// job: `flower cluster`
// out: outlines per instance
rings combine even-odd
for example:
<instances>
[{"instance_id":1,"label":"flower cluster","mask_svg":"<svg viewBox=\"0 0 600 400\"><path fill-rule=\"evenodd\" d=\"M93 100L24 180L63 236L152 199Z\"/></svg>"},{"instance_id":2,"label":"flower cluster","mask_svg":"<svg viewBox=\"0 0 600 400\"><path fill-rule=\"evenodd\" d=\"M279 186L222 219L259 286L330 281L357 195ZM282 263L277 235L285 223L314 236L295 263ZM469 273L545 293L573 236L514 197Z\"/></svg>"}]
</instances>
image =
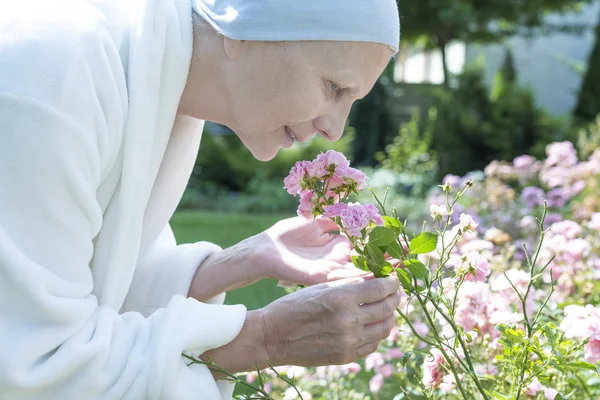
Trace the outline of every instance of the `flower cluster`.
<instances>
[{"instance_id":1,"label":"flower cluster","mask_svg":"<svg viewBox=\"0 0 600 400\"><path fill-rule=\"evenodd\" d=\"M366 188L367 176L361 171L351 167L349 162L343 154L329 149L326 153L321 153L314 161L299 161L292 168L289 174L284 180L284 187L291 195L300 197L300 203L297 211L298 215L308 219L325 214L329 217L337 217L341 218L348 233L353 236L361 236L361 232L368 226L370 222L383 223L376 208L372 205L362 206L358 204L346 204L345 201L351 194L356 193Z\"/></svg>"},{"instance_id":2,"label":"flower cluster","mask_svg":"<svg viewBox=\"0 0 600 400\"><path fill-rule=\"evenodd\" d=\"M564 308L565 316L559 327L565 332L566 337L577 339L583 341L587 340L585 347L585 358L587 362L594 363L600 361L600 308L589 305L584 307L576 305L570 305Z\"/></svg>"},{"instance_id":3,"label":"flower cluster","mask_svg":"<svg viewBox=\"0 0 600 400\"><path fill-rule=\"evenodd\" d=\"M296 164L285 181L287 192L300 197L299 215L309 218L320 216L333 219L355 245L354 265L381 276L396 272L402 286L397 325L376 353L359 362L347 366L306 369L301 373L289 366L288 376L296 376L304 398L384 399L405 398L559 399L600 398L600 381L597 377L600 360L600 195L600 148L586 160L580 162L570 141L548 145L546 159L538 160L528 155L517 157L511 162L493 162L481 173L469 173L465 177L447 176L429 198L426 225L400 221L395 211L387 212L376 197L379 207L348 202L350 196L366 187L366 176L352 167L342 153L326 152L311 162L302 161ZM279 389L283 398L300 398L282 385ZM392 269L389 258L400 259L400 268ZM420 232L407 231L409 226L425 226Z\"/></svg>"}]
</instances>

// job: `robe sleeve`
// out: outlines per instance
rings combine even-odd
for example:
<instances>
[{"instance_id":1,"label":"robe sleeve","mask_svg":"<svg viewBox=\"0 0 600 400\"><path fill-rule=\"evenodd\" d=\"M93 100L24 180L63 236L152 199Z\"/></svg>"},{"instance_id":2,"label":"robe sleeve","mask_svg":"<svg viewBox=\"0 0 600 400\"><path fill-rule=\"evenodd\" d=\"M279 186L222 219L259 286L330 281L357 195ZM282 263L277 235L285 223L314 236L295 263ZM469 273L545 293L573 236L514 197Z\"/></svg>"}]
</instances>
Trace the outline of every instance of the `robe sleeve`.
<instances>
[{"instance_id":1,"label":"robe sleeve","mask_svg":"<svg viewBox=\"0 0 600 400\"><path fill-rule=\"evenodd\" d=\"M168 293L161 294L165 306L155 310L147 317L138 312L121 313L100 303L93 293L94 281L89 265L94 253L94 238L102 227L103 215L95 195L104 171L118 150L118 127L122 125L123 95L110 66L118 64L116 50L107 49L104 43L88 42L83 46L47 47L32 39L21 45L19 41L0 42L0 217L0 397L14 400L37 399L59 400L82 399L167 399L171 400L222 399L231 395L231 385L215 381L206 366L188 365L182 354L199 355L209 349L225 345L238 335L245 321L246 309L242 306L204 304L176 293L168 300Z\"/></svg>"},{"instance_id":2,"label":"robe sleeve","mask_svg":"<svg viewBox=\"0 0 600 400\"><path fill-rule=\"evenodd\" d=\"M124 304L123 311L138 311L145 315L149 315L157 309L164 306L175 295L187 296L193 278L197 269L206 258L212 254L221 250L220 246L207 242L198 242L177 245L173 232L168 223L163 231L147 252L143 256L138 263L131 287ZM225 299L225 292L205 302L212 304L222 304Z\"/></svg>"}]
</instances>

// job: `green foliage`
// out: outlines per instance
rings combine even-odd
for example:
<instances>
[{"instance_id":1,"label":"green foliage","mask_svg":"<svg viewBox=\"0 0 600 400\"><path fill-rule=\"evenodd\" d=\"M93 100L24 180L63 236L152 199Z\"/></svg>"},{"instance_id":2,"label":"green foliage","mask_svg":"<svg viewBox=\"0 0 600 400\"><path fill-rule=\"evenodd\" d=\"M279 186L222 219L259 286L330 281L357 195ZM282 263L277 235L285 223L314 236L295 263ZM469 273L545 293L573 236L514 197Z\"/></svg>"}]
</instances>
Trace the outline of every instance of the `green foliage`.
<instances>
[{"instance_id":1,"label":"green foliage","mask_svg":"<svg viewBox=\"0 0 600 400\"><path fill-rule=\"evenodd\" d=\"M350 114L349 123L355 131L355 137L351 146L351 156L354 165L373 166L377 163L374 155L379 151L383 150L390 141L394 134L395 129L388 106L389 96L387 86L391 80L387 77L383 77L375 83L373 88L365 98L356 102Z\"/></svg>"},{"instance_id":2,"label":"green foliage","mask_svg":"<svg viewBox=\"0 0 600 400\"><path fill-rule=\"evenodd\" d=\"M458 40L470 43L481 43L498 42L510 36L524 32L531 34L538 33L546 34L556 31L579 31L582 27L571 25L551 25L546 23L546 17L549 12L565 12L577 9L583 4L592 2L594 0L534 0L512 1L499 0L483 1L457 0L423 0L419 1L399 1L399 9L402 20L402 36L404 41L415 42L423 45L427 48L439 48L443 54L448 43ZM448 77L445 61L444 70L446 78Z\"/></svg>"},{"instance_id":3,"label":"green foliage","mask_svg":"<svg viewBox=\"0 0 600 400\"><path fill-rule=\"evenodd\" d=\"M594 46L590 54L587 65L587 71L584 77L583 82L578 95L578 103L574 111L574 117L581 123L592 123L600 112L600 21L595 30L596 37Z\"/></svg>"},{"instance_id":4,"label":"green foliage","mask_svg":"<svg viewBox=\"0 0 600 400\"><path fill-rule=\"evenodd\" d=\"M566 137L565 129L562 122L552 117L536 106L531 92L518 86L515 82L510 67L505 66L496 79L496 86L490 91L485 85L482 65L475 64L466 68L463 74L458 77L458 84L456 88L439 91L436 97L437 118L434 130L433 143L438 154L438 175L443 176L449 173L462 175L469 171L482 169L493 160L510 160L525 153L543 159L546 144ZM511 56L508 52L505 65L509 65Z\"/></svg>"},{"instance_id":5,"label":"green foliage","mask_svg":"<svg viewBox=\"0 0 600 400\"><path fill-rule=\"evenodd\" d=\"M577 146L580 159L587 159L596 149L600 148L600 113L596 118L594 122L583 128L578 132Z\"/></svg>"},{"instance_id":6,"label":"green foliage","mask_svg":"<svg viewBox=\"0 0 600 400\"><path fill-rule=\"evenodd\" d=\"M432 147L433 131L437 118L437 113L436 109L431 109L427 114L427 120L422 121L422 116L418 113L414 113L412 119L401 127L398 135L394 138L393 143L386 147L386 152L380 152L375 155L383 168L402 174L410 181L414 182L419 178L425 178L425 180L411 190L411 193L415 195L423 195L426 189L432 186L436 172L437 166L437 153Z\"/></svg>"},{"instance_id":7,"label":"green foliage","mask_svg":"<svg viewBox=\"0 0 600 400\"><path fill-rule=\"evenodd\" d=\"M422 232L411 240L409 247L410 252L416 254L423 254L428 253L435 250L437 243L438 237L435 233L429 232Z\"/></svg>"}]
</instances>

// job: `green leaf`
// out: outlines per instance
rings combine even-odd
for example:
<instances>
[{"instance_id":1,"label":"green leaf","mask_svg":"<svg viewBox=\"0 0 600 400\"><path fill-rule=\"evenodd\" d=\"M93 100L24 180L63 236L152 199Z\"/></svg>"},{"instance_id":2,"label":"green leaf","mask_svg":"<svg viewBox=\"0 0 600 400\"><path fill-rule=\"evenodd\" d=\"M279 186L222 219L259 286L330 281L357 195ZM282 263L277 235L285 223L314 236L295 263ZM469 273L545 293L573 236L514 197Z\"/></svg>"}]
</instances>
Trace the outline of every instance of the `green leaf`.
<instances>
[{"instance_id":1,"label":"green leaf","mask_svg":"<svg viewBox=\"0 0 600 400\"><path fill-rule=\"evenodd\" d=\"M369 242L366 246L368 257L369 264L370 263L380 265L384 264L385 261L384 254L377 246L373 245Z\"/></svg>"},{"instance_id":2,"label":"green leaf","mask_svg":"<svg viewBox=\"0 0 600 400\"><path fill-rule=\"evenodd\" d=\"M400 282L404 289L411 293L413 292L413 288L412 284L411 279L407 272L401 268L396 268L396 273Z\"/></svg>"},{"instance_id":3,"label":"green leaf","mask_svg":"<svg viewBox=\"0 0 600 400\"><path fill-rule=\"evenodd\" d=\"M367 264L370 271L373 272L376 277L381 278L389 276L390 272L392 272L393 268L391 264L388 262L384 262L383 265L379 264L369 263Z\"/></svg>"},{"instance_id":4,"label":"green leaf","mask_svg":"<svg viewBox=\"0 0 600 400\"><path fill-rule=\"evenodd\" d=\"M401 222L399 221L395 218L387 216L383 216L384 224L385 227L392 230L398 236L401 232L403 227Z\"/></svg>"},{"instance_id":5,"label":"green leaf","mask_svg":"<svg viewBox=\"0 0 600 400\"><path fill-rule=\"evenodd\" d=\"M509 395L504 395L496 391L493 392L494 399L499 400L510 400L514 399L514 397Z\"/></svg>"},{"instance_id":6,"label":"green leaf","mask_svg":"<svg viewBox=\"0 0 600 400\"><path fill-rule=\"evenodd\" d=\"M352 261L355 266L360 269L364 271L370 271L370 270L367 265L367 259L361 256L352 256Z\"/></svg>"},{"instance_id":7,"label":"green leaf","mask_svg":"<svg viewBox=\"0 0 600 400\"><path fill-rule=\"evenodd\" d=\"M428 253L436 249L438 237L437 234L430 232L422 232L412 239L409 245L409 249L411 253L416 254L423 254Z\"/></svg>"},{"instance_id":8,"label":"green leaf","mask_svg":"<svg viewBox=\"0 0 600 400\"><path fill-rule=\"evenodd\" d=\"M393 231L385 227L378 226L373 229L369 235L369 244L377 246L387 246L396 240L397 236Z\"/></svg>"},{"instance_id":9,"label":"green leaf","mask_svg":"<svg viewBox=\"0 0 600 400\"><path fill-rule=\"evenodd\" d=\"M581 362L577 362L569 363L568 366L580 369L583 369L592 371L596 373L598 373L597 369L596 368L593 364L587 362L579 361Z\"/></svg>"},{"instance_id":10,"label":"green leaf","mask_svg":"<svg viewBox=\"0 0 600 400\"><path fill-rule=\"evenodd\" d=\"M409 269L412 274L418 279L425 279L429 278L429 271L425 265L419 261L415 259L408 259L404 261L404 266Z\"/></svg>"},{"instance_id":11,"label":"green leaf","mask_svg":"<svg viewBox=\"0 0 600 400\"><path fill-rule=\"evenodd\" d=\"M398 241L392 241L394 242L390 243L387 249L388 254L392 257L399 259L401 259L404 255L403 251L401 247L397 242Z\"/></svg>"}]
</instances>

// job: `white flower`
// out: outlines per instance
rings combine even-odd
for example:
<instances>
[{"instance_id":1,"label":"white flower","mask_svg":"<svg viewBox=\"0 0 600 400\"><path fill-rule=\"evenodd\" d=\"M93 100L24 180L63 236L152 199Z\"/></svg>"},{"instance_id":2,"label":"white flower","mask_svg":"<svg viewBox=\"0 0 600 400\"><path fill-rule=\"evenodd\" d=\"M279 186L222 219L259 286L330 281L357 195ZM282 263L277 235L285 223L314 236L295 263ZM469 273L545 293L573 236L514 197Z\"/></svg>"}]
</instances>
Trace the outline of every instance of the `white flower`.
<instances>
[{"instance_id":1,"label":"white flower","mask_svg":"<svg viewBox=\"0 0 600 400\"><path fill-rule=\"evenodd\" d=\"M471 215L462 213L459 218L460 221L459 226L462 232L475 232L478 225L473 219Z\"/></svg>"},{"instance_id":2,"label":"white flower","mask_svg":"<svg viewBox=\"0 0 600 400\"><path fill-rule=\"evenodd\" d=\"M441 205L431 204L430 207L431 216L433 220L437 220L442 218L448 216L448 210L446 205Z\"/></svg>"}]
</instances>

